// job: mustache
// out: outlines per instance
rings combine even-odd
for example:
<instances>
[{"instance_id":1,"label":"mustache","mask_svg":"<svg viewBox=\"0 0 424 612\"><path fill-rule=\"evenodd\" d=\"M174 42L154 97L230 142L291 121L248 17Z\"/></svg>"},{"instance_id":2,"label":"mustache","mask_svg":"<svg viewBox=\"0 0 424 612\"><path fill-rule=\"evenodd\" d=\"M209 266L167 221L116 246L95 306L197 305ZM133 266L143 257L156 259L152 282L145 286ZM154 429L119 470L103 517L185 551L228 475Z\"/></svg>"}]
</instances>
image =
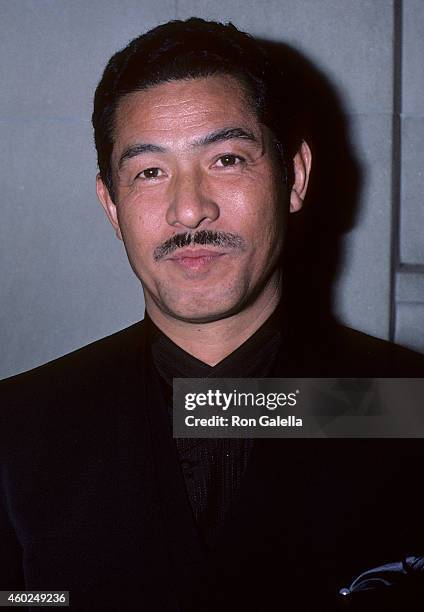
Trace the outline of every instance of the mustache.
<instances>
[{"instance_id":1,"label":"mustache","mask_svg":"<svg viewBox=\"0 0 424 612\"><path fill-rule=\"evenodd\" d=\"M200 230L194 233L187 232L183 234L176 234L154 250L153 255L154 261L158 261L171 254L178 249L197 244L202 245L209 245L235 249L243 249L245 245L245 241L241 236L226 232L207 230Z\"/></svg>"}]
</instances>

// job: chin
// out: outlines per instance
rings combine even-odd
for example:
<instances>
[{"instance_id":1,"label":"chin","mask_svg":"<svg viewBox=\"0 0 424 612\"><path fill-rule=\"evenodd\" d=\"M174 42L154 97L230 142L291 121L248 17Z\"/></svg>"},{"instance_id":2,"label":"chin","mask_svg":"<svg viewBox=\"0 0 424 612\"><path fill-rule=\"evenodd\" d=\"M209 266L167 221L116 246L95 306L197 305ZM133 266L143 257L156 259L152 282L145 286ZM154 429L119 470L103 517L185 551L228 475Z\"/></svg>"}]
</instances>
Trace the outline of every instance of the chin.
<instances>
[{"instance_id":1,"label":"chin","mask_svg":"<svg viewBox=\"0 0 424 612\"><path fill-rule=\"evenodd\" d=\"M231 299L217 296L208 300L206 296L193 296L191 300L178 301L162 301L162 310L174 318L183 321L190 323L206 323L215 321L229 317L241 311L245 304L245 300L240 297L236 298L232 294Z\"/></svg>"},{"instance_id":2,"label":"chin","mask_svg":"<svg viewBox=\"0 0 424 612\"><path fill-rule=\"evenodd\" d=\"M245 307L247 288L241 281L230 285L204 288L196 290L179 287L176 291L174 286L163 284L157 287L158 290L156 296L152 296L158 308L168 316L183 321L193 323L206 323L229 317L237 313Z\"/></svg>"},{"instance_id":3,"label":"chin","mask_svg":"<svg viewBox=\"0 0 424 612\"><path fill-rule=\"evenodd\" d=\"M204 305L201 307L186 306L166 305L163 309L166 313L176 319L190 323L206 323L215 321L229 317L235 314L241 310L242 306L232 304L228 305L218 304L216 303L209 305Z\"/></svg>"}]
</instances>

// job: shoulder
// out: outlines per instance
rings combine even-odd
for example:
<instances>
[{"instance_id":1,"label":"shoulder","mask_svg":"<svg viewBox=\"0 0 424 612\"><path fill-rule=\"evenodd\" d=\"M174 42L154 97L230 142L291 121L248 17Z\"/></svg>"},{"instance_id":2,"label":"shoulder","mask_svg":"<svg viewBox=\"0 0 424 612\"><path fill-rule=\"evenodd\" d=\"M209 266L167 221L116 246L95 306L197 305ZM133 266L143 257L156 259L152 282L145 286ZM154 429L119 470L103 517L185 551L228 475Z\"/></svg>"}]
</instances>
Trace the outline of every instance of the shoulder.
<instances>
[{"instance_id":1,"label":"shoulder","mask_svg":"<svg viewBox=\"0 0 424 612\"><path fill-rule=\"evenodd\" d=\"M424 377L424 355L400 346L331 321L323 325L311 327L291 339L290 343L297 361L304 376L334 377L332 376L369 378L380 377L419 378Z\"/></svg>"},{"instance_id":2,"label":"shoulder","mask_svg":"<svg viewBox=\"0 0 424 612\"><path fill-rule=\"evenodd\" d=\"M24 373L0 381L0 402L3 410L10 406L16 407L28 404L35 405L54 397L58 401L68 402L74 399L90 396L94 391L97 393L134 367L137 360L138 366L143 355L144 325L142 321L123 330L81 348L41 366Z\"/></svg>"},{"instance_id":3,"label":"shoulder","mask_svg":"<svg viewBox=\"0 0 424 612\"><path fill-rule=\"evenodd\" d=\"M348 362L359 365L362 361L364 368L373 376L404 377L424 377L424 355L386 340L383 340L344 326L337 326L334 331L335 347L344 350L344 357Z\"/></svg>"}]
</instances>

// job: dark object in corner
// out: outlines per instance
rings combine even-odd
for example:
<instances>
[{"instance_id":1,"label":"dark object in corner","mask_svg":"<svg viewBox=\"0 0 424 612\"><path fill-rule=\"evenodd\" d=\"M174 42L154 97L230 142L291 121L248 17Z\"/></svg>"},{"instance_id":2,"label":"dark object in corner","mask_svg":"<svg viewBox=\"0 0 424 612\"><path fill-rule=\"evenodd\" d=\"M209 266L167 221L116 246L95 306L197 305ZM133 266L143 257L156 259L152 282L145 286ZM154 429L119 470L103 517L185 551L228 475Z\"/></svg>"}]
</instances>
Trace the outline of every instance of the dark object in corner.
<instances>
[{"instance_id":1,"label":"dark object in corner","mask_svg":"<svg viewBox=\"0 0 424 612\"><path fill-rule=\"evenodd\" d=\"M416 609L420 609L424 601L424 556L410 556L399 562L390 563L370 569L362 573L351 583L350 587L345 587L339 590L341 609L352 610L359 612L374 611L396 611L409 612Z\"/></svg>"}]
</instances>

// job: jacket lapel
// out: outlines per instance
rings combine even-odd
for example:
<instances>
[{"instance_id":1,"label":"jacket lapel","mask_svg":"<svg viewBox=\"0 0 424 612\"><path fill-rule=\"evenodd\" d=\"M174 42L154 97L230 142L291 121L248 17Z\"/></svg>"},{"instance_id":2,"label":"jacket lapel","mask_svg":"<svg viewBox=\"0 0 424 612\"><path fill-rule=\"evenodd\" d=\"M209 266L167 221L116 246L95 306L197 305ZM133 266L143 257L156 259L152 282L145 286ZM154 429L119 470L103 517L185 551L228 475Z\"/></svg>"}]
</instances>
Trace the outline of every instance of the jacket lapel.
<instances>
[{"instance_id":1,"label":"jacket lapel","mask_svg":"<svg viewBox=\"0 0 424 612\"><path fill-rule=\"evenodd\" d=\"M147 388L149 383L145 360L145 337L143 325L136 327L130 343L122 353L119 371L115 373L114 387L116 407L117 457L117 493L118 561L116 565L120 583L126 590L125 592L132 602L139 600L152 609L158 609L168 612L178 612L180 608L178 602L179 597L174 584L174 568L171 562L168 549L169 543L163 523L162 501L157 481L156 457L154 448L156 436L154 423L152 430L149 412ZM118 559L122 554L122 562Z\"/></svg>"}]
</instances>

